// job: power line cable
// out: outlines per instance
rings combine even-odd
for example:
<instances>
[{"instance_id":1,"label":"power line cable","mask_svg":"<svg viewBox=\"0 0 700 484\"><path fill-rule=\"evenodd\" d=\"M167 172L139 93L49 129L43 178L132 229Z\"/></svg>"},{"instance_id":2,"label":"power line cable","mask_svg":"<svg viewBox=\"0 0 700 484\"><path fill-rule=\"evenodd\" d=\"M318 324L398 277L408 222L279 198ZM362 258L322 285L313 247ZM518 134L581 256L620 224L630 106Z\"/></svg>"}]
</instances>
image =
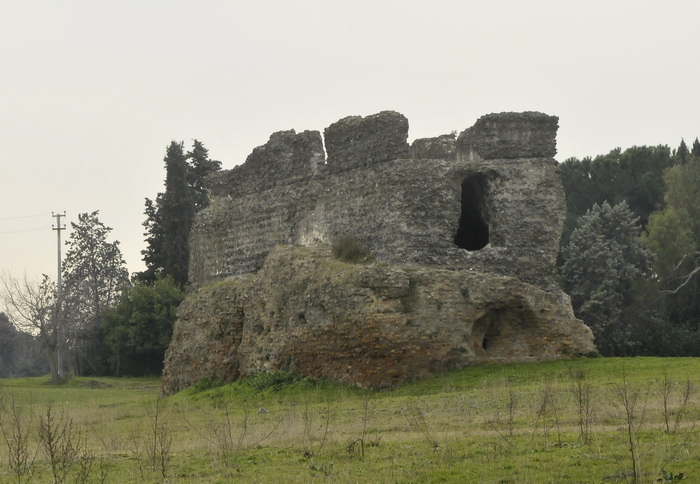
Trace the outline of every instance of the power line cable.
<instances>
[{"instance_id":1,"label":"power line cable","mask_svg":"<svg viewBox=\"0 0 700 484\"><path fill-rule=\"evenodd\" d=\"M31 215L25 215L9 217L0 217L0 221L8 221L17 220L32 219L40 217L45 217L49 214L45 211L44 213ZM7 234L14 234L19 233L34 232L42 230L45 230L46 226L36 227L13 230L0 231L0 234L4 235Z\"/></svg>"},{"instance_id":2,"label":"power line cable","mask_svg":"<svg viewBox=\"0 0 700 484\"><path fill-rule=\"evenodd\" d=\"M0 221L13 220L23 219L34 218L43 217L49 215L48 211L43 213L34 215L17 216L9 217L0 217Z\"/></svg>"},{"instance_id":3,"label":"power line cable","mask_svg":"<svg viewBox=\"0 0 700 484\"><path fill-rule=\"evenodd\" d=\"M39 231L46 230L46 226L41 226L43 227L38 227L20 230L6 231L0 231L0 234L11 234L29 232L34 232Z\"/></svg>"}]
</instances>

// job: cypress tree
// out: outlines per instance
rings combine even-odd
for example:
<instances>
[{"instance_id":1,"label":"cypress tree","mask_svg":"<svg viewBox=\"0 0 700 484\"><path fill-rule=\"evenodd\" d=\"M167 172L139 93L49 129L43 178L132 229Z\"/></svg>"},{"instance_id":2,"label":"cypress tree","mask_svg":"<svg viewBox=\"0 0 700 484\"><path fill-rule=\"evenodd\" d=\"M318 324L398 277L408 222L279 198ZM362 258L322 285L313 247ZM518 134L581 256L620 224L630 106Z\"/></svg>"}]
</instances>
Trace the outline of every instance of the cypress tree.
<instances>
[{"instance_id":1,"label":"cypress tree","mask_svg":"<svg viewBox=\"0 0 700 484\"><path fill-rule=\"evenodd\" d=\"M164 159L166 172L165 191L157 195L155 201L147 198L145 211L146 219L144 223L147 248L141 252L147 269L136 276L139 280L152 283L160 276L165 277L170 276L179 287L184 287L188 281L189 245L189 236L195 213L209 205L204 185L204 179L211 173L220 170L220 162L209 159L208 151L200 141L194 139L193 150L185 154L182 142L172 141L166 150L166 155Z\"/></svg>"},{"instance_id":2,"label":"cypress tree","mask_svg":"<svg viewBox=\"0 0 700 484\"><path fill-rule=\"evenodd\" d=\"M189 256L188 238L194 215L194 206L192 192L187 181L188 165L183 149L183 144L174 141L168 146L165 158L166 174L165 191L163 195L159 213L163 234L163 275L172 277L175 282L181 287L187 284L188 274L187 276Z\"/></svg>"},{"instance_id":3,"label":"cypress tree","mask_svg":"<svg viewBox=\"0 0 700 484\"><path fill-rule=\"evenodd\" d=\"M221 162L209 159L208 151L201 142L195 139L193 142L193 149L186 154L189 161L188 172L188 182L191 187L195 213L208 206L209 201L206 192L204 183L206 178L209 174L220 170Z\"/></svg>"},{"instance_id":4,"label":"cypress tree","mask_svg":"<svg viewBox=\"0 0 700 484\"><path fill-rule=\"evenodd\" d=\"M691 154L696 157L700 157L700 142L697 137L696 138L693 143L691 151Z\"/></svg>"},{"instance_id":5,"label":"cypress tree","mask_svg":"<svg viewBox=\"0 0 700 484\"><path fill-rule=\"evenodd\" d=\"M675 157L678 163L683 164L687 161L689 155L689 151L684 139L682 139L680 144L677 150L676 149Z\"/></svg>"}]
</instances>

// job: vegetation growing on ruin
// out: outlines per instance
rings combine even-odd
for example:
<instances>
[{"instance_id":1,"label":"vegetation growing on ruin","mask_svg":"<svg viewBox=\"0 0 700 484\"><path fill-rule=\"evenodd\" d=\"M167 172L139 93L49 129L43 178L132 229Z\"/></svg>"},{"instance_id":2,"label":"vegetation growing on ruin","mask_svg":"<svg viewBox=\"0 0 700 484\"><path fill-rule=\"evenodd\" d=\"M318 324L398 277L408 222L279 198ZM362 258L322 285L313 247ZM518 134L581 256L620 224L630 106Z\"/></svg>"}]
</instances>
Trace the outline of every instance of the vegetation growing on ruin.
<instances>
[{"instance_id":1,"label":"vegetation growing on ruin","mask_svg":"<svg viewBox=\"0 0 700 484\"><path fill-rule=\"evenodd\" d=\"M343 236L332 243L332 252L334 256L341 261L354 263L370 261L372 258L369 249L358 239L352 236Z\"/></svg>"}]
</instances>

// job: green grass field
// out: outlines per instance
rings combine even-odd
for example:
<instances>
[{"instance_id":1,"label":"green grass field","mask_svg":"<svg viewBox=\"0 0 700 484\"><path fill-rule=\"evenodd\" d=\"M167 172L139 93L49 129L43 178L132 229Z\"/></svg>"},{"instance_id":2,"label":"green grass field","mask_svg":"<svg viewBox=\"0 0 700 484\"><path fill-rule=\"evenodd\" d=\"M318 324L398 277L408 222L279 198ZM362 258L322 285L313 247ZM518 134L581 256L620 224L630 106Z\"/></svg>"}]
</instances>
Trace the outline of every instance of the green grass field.
<instances>
[{"instance_id":1,"label":"green grass field","mask_svg":"<svg viewBox=\"0 0 700 484\"><path fill-rule=\"evenodd\" d=\"M167 398L159 398L158 379L75 378L63 386L46 385L47 378L0 380L0 482L107 482L300 483L311 482L424 483L435 482L526 483L680 482L700 482L700 443L698 439L700 358L598 358L544 363L488 365L464 369L386 391L374 391L311 380L294 381L287 375L265 375L221 387L212 381Z\"/></svg>"}]
</instances>

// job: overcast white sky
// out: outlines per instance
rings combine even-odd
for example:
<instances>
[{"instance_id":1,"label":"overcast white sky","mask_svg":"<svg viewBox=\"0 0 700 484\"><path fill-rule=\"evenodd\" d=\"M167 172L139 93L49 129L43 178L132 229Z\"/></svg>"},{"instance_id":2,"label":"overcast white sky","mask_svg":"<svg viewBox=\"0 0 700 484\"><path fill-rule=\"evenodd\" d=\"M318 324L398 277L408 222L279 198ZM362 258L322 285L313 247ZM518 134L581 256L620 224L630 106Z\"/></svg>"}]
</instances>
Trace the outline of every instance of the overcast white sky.
<instances>
[{"instance_id":1,"label":"overcast white sky","mask_svg":"<svg viewBox=\"0 0 700 484\"><path fill-rule=\"evenodd\" d=\"M68 222L77 220L77 214L97 210L120 243L131 273L142 269L144 199L163 189L163 158L169 141L201 140L226 169L240 163L274 131L320 129L347 115L367 115L391 108L409 117L411 139L435 136L471 126L479 116L492 112L536 110L560 117L557 159L603 154L616 147L665 144L675 149L683 136L689 143L700 135L700 4L697 0L479 1L347 1L83 0L0 0L0 270L20 277L56 274L56 233L51 230L51 212L67 212Z\"/></svg>"}]
</instances>

